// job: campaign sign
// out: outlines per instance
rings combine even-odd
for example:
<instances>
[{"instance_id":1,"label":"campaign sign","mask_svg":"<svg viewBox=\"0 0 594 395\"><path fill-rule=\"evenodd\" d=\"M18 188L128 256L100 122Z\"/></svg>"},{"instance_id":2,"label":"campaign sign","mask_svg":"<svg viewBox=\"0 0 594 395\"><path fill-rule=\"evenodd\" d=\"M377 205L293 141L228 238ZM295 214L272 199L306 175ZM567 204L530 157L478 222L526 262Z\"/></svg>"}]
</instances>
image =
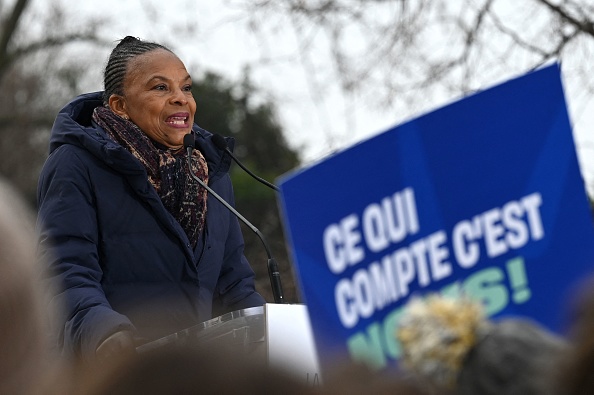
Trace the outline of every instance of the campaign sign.
<instances>
[{"instance_id":1,"label":"campaign sign","mask_svg":"<svg viewBox=\"0 0 594 395\"><path fill-rule=\"evenodd\" d=\"M590 274L594 261L594 234L587 196L580 173L562 87L559 66L555 64L468 97L391 129L309 167L284 176L279 180L283 218L301 293L308 310L322 370L338 358L363 361L378 369L396 365L400 352L394 333L403 305L413 296L436 292L451 294L463 293L482 301L489 316L518 315L530 317L556 332L564 329L569 294L576 282Z\"/></svg>"}]
</instances>

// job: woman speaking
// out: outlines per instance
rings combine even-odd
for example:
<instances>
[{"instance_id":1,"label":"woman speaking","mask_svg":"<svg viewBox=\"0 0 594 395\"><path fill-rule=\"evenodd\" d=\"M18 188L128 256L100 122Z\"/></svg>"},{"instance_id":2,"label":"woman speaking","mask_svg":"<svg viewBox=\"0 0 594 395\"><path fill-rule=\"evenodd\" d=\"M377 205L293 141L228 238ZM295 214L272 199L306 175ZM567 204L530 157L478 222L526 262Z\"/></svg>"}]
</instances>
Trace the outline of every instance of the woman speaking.
<instances>
[{"instance_id":1,"label":"woman speaking","mask_svg":"<svg viewBox=\"0 0 594 395\"><path fill-rule=\"evenodd\" d=\"M211 143L212 135L193 123L196 104L191 92L192 81L182 61L166 47L127 36L113 49L104 72L104 91L80 95L60 111L54 123L50 140L50 155L43 168L38 185L38 223L41 250L50 270L50 279L58 290L52 300L63 313L57 329L57 344L64 354L86 360L103 359L112 354L133 350L140 343L156 339L211 318L213 302L219 304L227 311L262 305L266 302L254 287L254 274L243 253L243 239L237 219L192 178L189 169L232 205L234 200L229 174L230 158ZM197 147L189 160L183 145L183 137L189 133L194 133Z\"/></svg>"}]
</instances>

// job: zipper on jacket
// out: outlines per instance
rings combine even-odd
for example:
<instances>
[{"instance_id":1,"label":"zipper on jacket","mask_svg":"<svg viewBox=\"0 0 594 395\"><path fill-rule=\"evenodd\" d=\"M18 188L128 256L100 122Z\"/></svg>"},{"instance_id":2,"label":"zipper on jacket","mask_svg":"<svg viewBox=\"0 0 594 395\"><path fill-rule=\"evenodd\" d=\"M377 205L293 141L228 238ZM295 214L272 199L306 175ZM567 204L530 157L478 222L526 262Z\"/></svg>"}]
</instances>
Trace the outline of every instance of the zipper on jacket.
<instances>
[{"instance_id":1,"label":"zipper on jacket","mask_svg":"<svg viewBox=\"0 0 594 395\"><path fill-rule=\"evenodd\" d=\"M211 248L208 244L208 231L207 220L205 220L203 231L201 236L203 240L202 246L198 259L196 260L195 267L197 267L200 263L204 255L205 250ZM193 256L194 258L194 254L193 252Z\"/></svg>"}]
</instances>

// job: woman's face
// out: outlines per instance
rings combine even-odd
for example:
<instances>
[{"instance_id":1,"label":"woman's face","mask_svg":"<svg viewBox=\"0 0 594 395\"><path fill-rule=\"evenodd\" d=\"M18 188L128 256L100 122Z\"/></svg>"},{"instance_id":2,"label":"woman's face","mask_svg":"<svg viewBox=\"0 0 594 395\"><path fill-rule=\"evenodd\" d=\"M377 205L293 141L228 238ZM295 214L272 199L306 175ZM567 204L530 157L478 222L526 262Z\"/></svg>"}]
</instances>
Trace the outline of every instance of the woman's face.
<instances>
[{"instance_id":1,"label":"woman's face","mask_svg":"<svg viewBox=\"0 0 594 395\"><path fill-rule=\"evenodd\" d=\"M183 146L183 136L191 132L196 107L196 103L191 92L192 83L191 78L184 65L178 57L171 52L161 49L157 49L137 56L128 63L127 71L124 81L124 96L112 95L109 100L110 107L118 115L129 118L134 123L153 140L170 148L179 148Z\"/></svg>"}]
</instances>

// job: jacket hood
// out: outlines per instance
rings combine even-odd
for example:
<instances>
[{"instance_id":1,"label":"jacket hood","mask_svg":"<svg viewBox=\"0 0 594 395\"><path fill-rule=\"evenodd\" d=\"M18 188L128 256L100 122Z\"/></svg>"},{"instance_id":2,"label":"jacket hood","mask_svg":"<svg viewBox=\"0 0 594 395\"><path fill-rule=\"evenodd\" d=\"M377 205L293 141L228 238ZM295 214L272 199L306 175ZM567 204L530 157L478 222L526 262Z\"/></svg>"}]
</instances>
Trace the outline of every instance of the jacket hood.
<instances>
[{"instance_id":1,"label":"jacket hood","mask_svg":"<svg viewBox=\"0 0 594 395\"><path fill-rule=\"evenodd\" d=\"M145 173L144 167L135 159L131 153L107 136L106 132L92 121L93 110L97 107L103 105L102 96L102 91L79 95L68 104L58 113L51 132L49 150L50 154L64 144L71 144L83 148L119 172L130 175ZM213 180L228 172L232 159L212 143L212 134L194 124L192 132L195 136L196 146L203 154L207 162L209 170L209 178ZM227 143L230 150L234 148L234 138L226 137Z\"/></svg>"}]
</instances>

